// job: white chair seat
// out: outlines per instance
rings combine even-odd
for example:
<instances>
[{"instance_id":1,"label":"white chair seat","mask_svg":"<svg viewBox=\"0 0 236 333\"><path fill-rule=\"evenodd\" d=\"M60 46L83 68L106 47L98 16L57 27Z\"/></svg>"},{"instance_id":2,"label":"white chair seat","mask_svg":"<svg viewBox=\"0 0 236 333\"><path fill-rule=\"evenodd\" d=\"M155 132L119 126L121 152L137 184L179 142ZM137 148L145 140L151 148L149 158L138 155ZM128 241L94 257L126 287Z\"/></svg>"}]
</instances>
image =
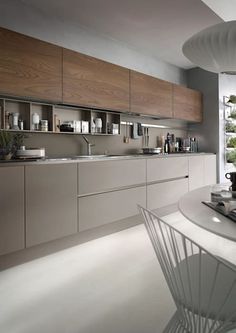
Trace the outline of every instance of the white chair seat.
<instances>
[{"instance_id":1,"label":"white chair seat","mask_svg":"<svg viewBox=\"0 0 236 333\"><path fill-rule=\"evenodd\" d=\"M181 292L178 301L191 311L204 317L208 317L212 319L218 318L218 319L223 321L232 314L231 322L236 322L236 288L232 288L232 292L229 292L230 286L234 287L235 281L235 271L232 270L225 266L218 267L218 273L217 270L217 263L214 257L204 254L201 255L195 254L181 261L174 269L174 273L178 288ZM184 287L182 288L180 277ZM191 279L191 283L189 283L189 279Z\"/></svg>"}]
</instances>

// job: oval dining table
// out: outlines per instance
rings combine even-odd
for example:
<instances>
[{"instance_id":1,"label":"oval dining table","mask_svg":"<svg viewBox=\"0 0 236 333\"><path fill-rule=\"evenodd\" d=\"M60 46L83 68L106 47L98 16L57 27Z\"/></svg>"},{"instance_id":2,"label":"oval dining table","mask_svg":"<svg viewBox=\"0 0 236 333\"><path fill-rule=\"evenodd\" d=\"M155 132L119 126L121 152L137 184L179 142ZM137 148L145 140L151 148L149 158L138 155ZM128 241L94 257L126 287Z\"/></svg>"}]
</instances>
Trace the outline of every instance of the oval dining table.
<instances>
[{"instance_id":1,"label":"oval dining table","mask_svg":"<svg viewBox=\"0 0 236 333\"><path fill-rule=\"evenodd\" d=\"M236 222L235 222L202 203L204 201L211 201L211 192L212 186L207 186L191 191L186 194L180 199L178 204L180 212L189 220L200 227L220 236L230 240L236 242Z\"/></svg>"}]
</instances>

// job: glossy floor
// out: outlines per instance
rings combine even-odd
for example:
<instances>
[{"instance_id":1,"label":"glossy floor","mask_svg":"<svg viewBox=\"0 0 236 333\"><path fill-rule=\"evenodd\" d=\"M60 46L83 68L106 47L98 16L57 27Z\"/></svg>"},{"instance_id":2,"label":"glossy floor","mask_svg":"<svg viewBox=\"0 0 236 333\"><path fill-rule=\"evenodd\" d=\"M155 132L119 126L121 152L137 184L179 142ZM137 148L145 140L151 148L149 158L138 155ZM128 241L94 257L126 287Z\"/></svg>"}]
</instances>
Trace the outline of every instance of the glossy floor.
<instances>
[{"instance_id":1,"label":"glossy floor","mask_svg":"<svg viewBox=\"0 0 236 333\"><path fill-rule=\"evenodd\" d=\"M9 333L128 333L161 333L175 310L174 305L143 224L135 227L46 256L8 269L0 273L0 332ZM220 252L228 259L235 260L236 243L223 240L216 236L212 235L189 222L179 213L173 213L164 218L171 223L212 250Z\"/></svg>"}]
</instances>

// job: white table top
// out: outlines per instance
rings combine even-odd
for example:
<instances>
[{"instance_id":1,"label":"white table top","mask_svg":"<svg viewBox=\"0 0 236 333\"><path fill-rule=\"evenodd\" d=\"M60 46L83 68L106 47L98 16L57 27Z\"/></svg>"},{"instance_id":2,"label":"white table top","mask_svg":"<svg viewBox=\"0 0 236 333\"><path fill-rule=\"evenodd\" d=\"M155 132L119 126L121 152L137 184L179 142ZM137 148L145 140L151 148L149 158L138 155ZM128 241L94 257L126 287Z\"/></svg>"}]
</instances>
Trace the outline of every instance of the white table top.
<instances>
[{"instance_id":1,"label":"white table top","mask_svg":"<svg viewBox=\"0 0 236 333\"><path fill-rule=\"evenodd\" d=\"M202 203L202 201L210 201L210 195L212 186L207 186L192 191L186 194L180 199L179 204L179 209L184 216L192 222L200 227L205 229L222 237L232 240L236 242L236 223L213 210Z\"/></svg>"}]
</instances>

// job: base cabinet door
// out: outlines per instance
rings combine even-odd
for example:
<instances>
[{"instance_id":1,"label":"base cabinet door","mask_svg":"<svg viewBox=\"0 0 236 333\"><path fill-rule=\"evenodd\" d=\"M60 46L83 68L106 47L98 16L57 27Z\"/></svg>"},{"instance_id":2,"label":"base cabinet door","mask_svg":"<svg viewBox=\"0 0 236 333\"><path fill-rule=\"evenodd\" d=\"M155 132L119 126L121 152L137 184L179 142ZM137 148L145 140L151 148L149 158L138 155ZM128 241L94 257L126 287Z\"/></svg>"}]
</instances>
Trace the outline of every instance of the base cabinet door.
<instances>
[{"instance_id":1,"label":"base cabinet door","mask_svg":"<svg viewBox=\"0 0 236 333\"><path fill-rule=\"evenodd\" d=\"M26 247L28 247L76 233L77 231L77 164L55 164L51 165L38 165L26 166L25 174L26 200Z\"/></svg>"},{"instance_id":2,"label":"base cabinet door","mask_svg":"<svg viewBox=\"0 0 236 333\"><path fill-rule=\"evenodd\" d=\"M146 203L146 186L122 190L106 193L82 197L79 198L79 218L78 223L80 232L110 223L122 220L139 214L137 205L139 204L145 207Z\"/></svg>"},{"instance_id":3,"label":"base cabinet door","mask_svg":"<svg viewBox=\"0 0 236 333\"><path fill-rule=\"evenodd\" d=\"M172 204L177 203L181 196L188 192L188 181L187 177L182 179L175 180L154 184L152 184L147 186L147 208L150 209L155 209L167 206Z\"/></svg>"},{"instance_id":4,"label":"base cabinet door","mask_svg":"<svg viewBox=\"0 0 236 333\"><path fill-rule=\"evenodd\" d=\"M216 183L217 182L216 177L216 155L207 155L205 156L204 157L204 184L207 185L211 185Z\"/></svg>"},{"instance_id":5,"label":"base cabinet door","mask_svg":"<svg viewBox=\"0 0 236 333\"><path fill-rule=\"evenodd\" d=\"M204 182L204 156L191 156L193 157L189 157L189 191L199 188L205 185Z\"/></svg>"},{"instance_id":6,"label":"base cabinet door","mask_svg":"<svg viewBox=\"0 0 236 333\"><path fill-rule=\"evenodd\" d=\"M15 167L0 167L0 189L1 187L0 196L0 255L23 249L25 244L24 235L24 166L19 166Z\"/></svg>"}]
</instances>

